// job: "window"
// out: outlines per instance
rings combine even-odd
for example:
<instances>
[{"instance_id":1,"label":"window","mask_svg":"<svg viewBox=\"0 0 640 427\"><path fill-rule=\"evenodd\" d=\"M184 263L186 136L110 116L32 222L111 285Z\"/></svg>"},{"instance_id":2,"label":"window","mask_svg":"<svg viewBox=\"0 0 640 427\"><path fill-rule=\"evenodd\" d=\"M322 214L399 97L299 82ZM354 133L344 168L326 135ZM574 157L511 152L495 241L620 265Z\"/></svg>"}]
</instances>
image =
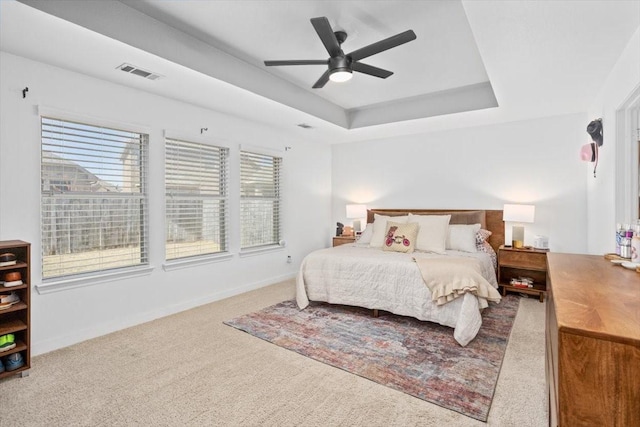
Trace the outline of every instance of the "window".
<instances>
[{"instance_id":1,"label":"window","mask_svg":"<svg viewBox=\"0 0 640 427\"><path fill-rule=\"evenodd\" d=\"M222 252L227 250L227 169L228 149L209 145L166 138L165 144L166 230L166 260Z\"/></svg>"},{"instance_id":2,"label":"window","mask_svg":"<svg viewBox=\"0 0 640 427\"><path fill-rule=\"evenodd\" d=\"M640 88L636 88L627 98L623 104L616 112L615 132L618 136L620 146L616 148L615 218L618 223L633 224L640 220ZM607 142L607 135L605 134L605 145Z\"/></svg>"},{"instance_id":3,"label":"window","mask_svg":"<svg viewBox=\"0 0 640 427\"><path fill-rule=\"evenodd\" d=\"M147 196L146 192L148 135L51 118L41 117L41 196L42 260L42 275L45 279L104 270L148 264L147 243Z\"/></svg>"},{"instance_id":4,"label":"window","mask_svg":"<svg viewBox=\"0 0 640 427\"><path fill-rule=\"evenodd\" d=\"M241 159L241 203L240 207L241 237L241 249L247 249L279 244L280 236L280 174L282 158L249 152L242 151L240 155Z\"/></svg>"}]
</instances>

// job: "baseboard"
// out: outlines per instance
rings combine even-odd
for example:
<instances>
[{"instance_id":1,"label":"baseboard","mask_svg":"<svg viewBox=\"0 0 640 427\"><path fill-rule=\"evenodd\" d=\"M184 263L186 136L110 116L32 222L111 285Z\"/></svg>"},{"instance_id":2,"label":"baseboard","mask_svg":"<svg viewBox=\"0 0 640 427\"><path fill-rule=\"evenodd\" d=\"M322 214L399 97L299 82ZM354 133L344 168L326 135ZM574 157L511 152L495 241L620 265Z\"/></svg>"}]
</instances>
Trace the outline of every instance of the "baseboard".
<instances>
[{"instance_id":1,"label":"baseboard","mask_svg":"<svg viewBox=\"0 0 640 427\"><path fill-rule=\"evenodd\" d=\"M94 338L164 317L200 306L271 285L294 278L297 273L293 272L261 281L252 283L239 287L218 292L184 302L163 307L143 313L137 313L125 318L120 318L115 320L72 332L67 334L50 338L37 342L32 342L31 351L32 356L36 356Z\"/></svg>"}]
</instances>

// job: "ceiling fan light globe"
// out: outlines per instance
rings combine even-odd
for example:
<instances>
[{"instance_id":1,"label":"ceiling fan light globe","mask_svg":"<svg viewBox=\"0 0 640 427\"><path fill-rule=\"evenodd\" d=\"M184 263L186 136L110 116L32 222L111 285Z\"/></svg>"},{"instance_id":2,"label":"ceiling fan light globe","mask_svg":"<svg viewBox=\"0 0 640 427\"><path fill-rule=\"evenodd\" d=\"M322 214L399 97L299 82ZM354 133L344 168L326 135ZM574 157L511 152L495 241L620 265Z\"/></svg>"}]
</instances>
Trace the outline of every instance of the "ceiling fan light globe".
<instances>
[{"instance_id":1,"label":"ceiling fan light globe","mask_svg":"<svg viewBox=\"0 0 640 427\"><path fill-rule=\"evenodd\" d=\"M352 73L350 70L342 69L340 70L335 70L330 73L329 79L333 82L345 82L351 79L352 77Z\"/></svg>"}]
</instances>

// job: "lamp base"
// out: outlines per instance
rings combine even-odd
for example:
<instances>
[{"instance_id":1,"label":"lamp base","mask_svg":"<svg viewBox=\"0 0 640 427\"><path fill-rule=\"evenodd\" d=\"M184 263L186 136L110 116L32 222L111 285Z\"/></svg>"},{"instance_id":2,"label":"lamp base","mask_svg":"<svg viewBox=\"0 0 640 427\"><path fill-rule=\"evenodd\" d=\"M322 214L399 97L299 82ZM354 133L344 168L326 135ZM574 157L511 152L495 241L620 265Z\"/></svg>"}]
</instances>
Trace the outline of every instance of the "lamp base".
<instances>
[{"instance_id":1,"label":"lamp base","mask_svg":"<svg viewBox=\"0 0 640 427\"><path fill-rule=\"evenodd\" d=\"M524 246L524 226L520 225L514 225L512 228L512 246L515 248L523 248Z\"/></svg>"}]
</instances>

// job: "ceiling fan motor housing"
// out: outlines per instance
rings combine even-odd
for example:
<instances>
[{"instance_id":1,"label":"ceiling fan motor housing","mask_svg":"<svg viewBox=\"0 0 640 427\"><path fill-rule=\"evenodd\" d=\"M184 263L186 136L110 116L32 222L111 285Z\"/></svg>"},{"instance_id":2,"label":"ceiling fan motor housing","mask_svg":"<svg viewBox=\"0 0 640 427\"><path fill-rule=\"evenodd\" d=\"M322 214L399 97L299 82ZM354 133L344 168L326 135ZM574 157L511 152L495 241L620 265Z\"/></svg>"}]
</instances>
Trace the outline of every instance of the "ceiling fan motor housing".
<instances>
[{"instance_id":1,"label":"ceiling fan motor housing","mask_svg":"<svg viewBox=\"0 0 640 427\"><path fill-rule=\"evenodd\" d=\"M332 72L341 71L346 71L351 72L352 68L351 67L351 58L347 56L341 56L329 58L329 68Z\"/></svg>"}]
</instances>

